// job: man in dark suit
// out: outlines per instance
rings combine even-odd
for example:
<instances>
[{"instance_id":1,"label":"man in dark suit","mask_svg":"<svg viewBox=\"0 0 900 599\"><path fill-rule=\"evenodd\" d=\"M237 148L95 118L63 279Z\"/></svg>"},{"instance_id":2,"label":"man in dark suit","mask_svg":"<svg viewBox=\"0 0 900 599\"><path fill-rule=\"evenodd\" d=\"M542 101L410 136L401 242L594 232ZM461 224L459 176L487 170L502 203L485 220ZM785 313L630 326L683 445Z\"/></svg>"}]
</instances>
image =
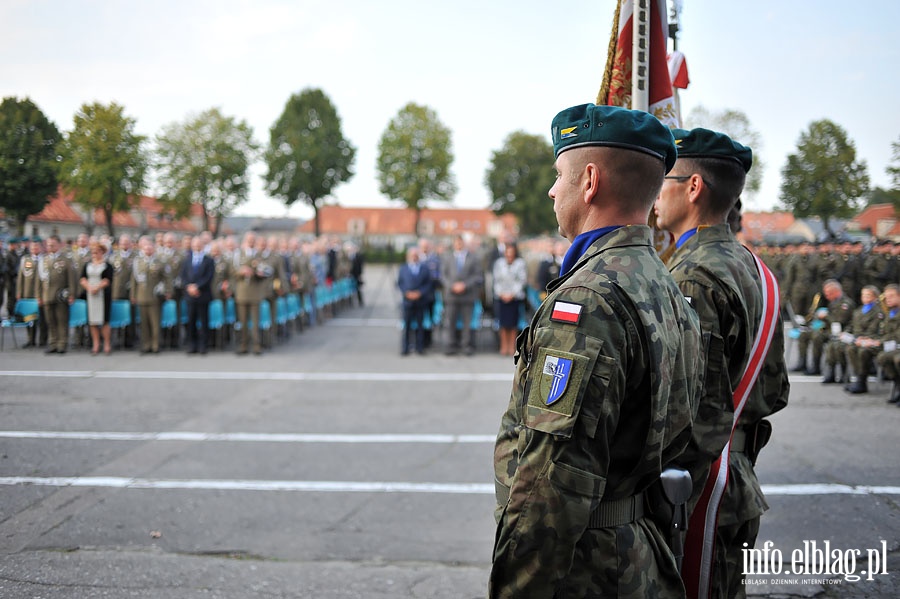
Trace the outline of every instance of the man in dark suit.
<instances>
[{"instance_id":1,"label":"man in dark suit","mask_svg":"<svg viewBox=\"0 0 900 599\"><path fill-rule=\"evenodd\" d=\"M209 322L208 318L209 306L212 297L211 284L215 271L215 262L203 252L203 239L199 236L195 236L191 243L191 250L182 264L180 276L184 287L188 310L188 331L190 347L187 353L192 354L199 353L206 354L209 330Z\"/></svg>"},{"instance_id":2,"label":"man in dark suit","mask_svg":"<svg viewBox=\"0 0 900 599\"><path fill-rule=\"evenodd\" d=\"M470 325L474 309L475 301L479 298L484 279L484 273L481 259L468 249L462 235L454 238L453 251L448 253L442 266L443 299L448 317L446 323L449 329L450 340L446 353L450 355L458 353L461 347L462 333L465 332L465 349L467 356L474 353L474 335ZM457 322L460 318L462 323L461 330L457 328Z\"/></svg>"},{"instance_id":3,"label":"man in dark suit","mask_svg":"<svg viewBox=\"0 0 900 599\"><path fill-rule=\"evenodd\" d=\"M432 277L430 271L425 265L420 263L419 251L417 247L412 247L407 250L407 260L399 269L397 284L402 294L403 320L403 334L401 354L408 355L410 351L410 338L413 333L415 337L415 351L423 355L425 346L424 323L424 316L427 299L432 287Z\"/></svg>"}]
</instances>

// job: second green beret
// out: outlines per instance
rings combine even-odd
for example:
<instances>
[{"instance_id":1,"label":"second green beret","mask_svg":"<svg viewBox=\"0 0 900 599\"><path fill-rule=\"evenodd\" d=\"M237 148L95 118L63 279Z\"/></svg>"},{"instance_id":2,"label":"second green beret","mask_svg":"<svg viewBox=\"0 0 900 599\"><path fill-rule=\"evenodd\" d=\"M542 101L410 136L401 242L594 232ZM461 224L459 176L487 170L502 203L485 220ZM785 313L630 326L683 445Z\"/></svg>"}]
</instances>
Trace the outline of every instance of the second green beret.
<instances>
[{"instance_id":1,"label":"second green beret","mask_svg":"<svg viewBox=\"0 0 900 599\"><path fill-rule=\"evenodd\" d=\"M734 141L725 134L702 128L696 128L691 130L677 129L672 130L679 157L726 159L735 160L740 164L746 174L752 166L752 152L750 148Z\"/></svg>"}]
</instances>

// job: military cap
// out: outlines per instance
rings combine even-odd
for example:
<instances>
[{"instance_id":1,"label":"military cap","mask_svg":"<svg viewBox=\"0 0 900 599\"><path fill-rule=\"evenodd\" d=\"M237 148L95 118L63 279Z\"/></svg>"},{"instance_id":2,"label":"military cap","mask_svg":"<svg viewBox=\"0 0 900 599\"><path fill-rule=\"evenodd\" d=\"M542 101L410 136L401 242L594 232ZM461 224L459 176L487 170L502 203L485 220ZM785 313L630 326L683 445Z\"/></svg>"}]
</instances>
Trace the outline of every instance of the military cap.
<instances>
[{"instance_id":1,"label":"military cap","mask_svg":"<svg viewBox=\"0 0 900 599\"><path fill-rule=\"evenodd\" d=\"M673 133L679 157L727 159L734 160L742 167L745 173L750 170L752 163L752 152L750 148L736 142L725 134L702 128L696 128L689 131L682 129L673 129Z\"/></svg>"},{"instance_id":2,"label":"military cap","mask_svg":"<svg viewBox=\"0 0 900 599\"><path fill-rule=\"evenodd\" d=\"M633 150L654 156L664 162L667 173L678 159L671 131L655 117L646 112L605 105L584 104L565 109L557 114L552 121L552 138L555 156L569 149L587 146L603 146Z\"/></svg>"}]
</instances>

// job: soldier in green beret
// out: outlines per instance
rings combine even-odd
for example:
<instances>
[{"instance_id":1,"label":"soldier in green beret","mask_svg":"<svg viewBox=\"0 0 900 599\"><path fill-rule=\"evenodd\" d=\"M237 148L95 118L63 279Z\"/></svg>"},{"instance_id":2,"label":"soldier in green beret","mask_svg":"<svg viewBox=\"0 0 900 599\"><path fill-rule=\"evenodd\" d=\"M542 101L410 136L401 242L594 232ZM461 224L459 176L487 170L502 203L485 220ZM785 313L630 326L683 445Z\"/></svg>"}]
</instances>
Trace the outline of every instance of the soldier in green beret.
<instances>
[{"instance_id":1,"label":"soldier in green beret","mask_svg":"<svg viewBox=\"0 0 900 599\"><path fill-rule=\"evenodd\" d=\"M688 448L676 462L691 472L694 486L690 507L694 506L706 485L712 463L720 456L730 437L729 478L719 513L710 596L728 598L743 596L742 549L755 546L760 516L767 507L752 465L772 426L763 418L787 406L789 388L788 375L784 360L783 326L777 310L769 314L775 330L763 367L734 426L735 404L733 395L750 364L757 337L767 325L761 272L752 253L735 238L727 219L738 201L753 160L751 150L721 133L699 128L691 130L673 130L679 156L672 171L667 175L655 207L658 226L675 234L676 247L667 264L678 286L696 310L705 339L710 340L705 348L706 364L704 391Z\"/></svg>"},{"instance_id":2,"label":"soldier in green beret","mask_svg":"<svg viewBox=\"0 0 900 599\"><path fill-rule=\"evenodd\" d=\"M562 262L560 276L548 285L548 295L517 342L514 385L495 445L496 533L488 595L493 598L684 597L684 591L674 556L645 503L648 489L659 480L662 469L682 452L688 440L701 382L695 374L703 369L698 320L657 255L647 217L661 185L676 156L671 132L650 114L621 108L588 104L561 111L551 122L557 178L549 192L561 234L573 243Z\"/></svg>"}]
</instances>

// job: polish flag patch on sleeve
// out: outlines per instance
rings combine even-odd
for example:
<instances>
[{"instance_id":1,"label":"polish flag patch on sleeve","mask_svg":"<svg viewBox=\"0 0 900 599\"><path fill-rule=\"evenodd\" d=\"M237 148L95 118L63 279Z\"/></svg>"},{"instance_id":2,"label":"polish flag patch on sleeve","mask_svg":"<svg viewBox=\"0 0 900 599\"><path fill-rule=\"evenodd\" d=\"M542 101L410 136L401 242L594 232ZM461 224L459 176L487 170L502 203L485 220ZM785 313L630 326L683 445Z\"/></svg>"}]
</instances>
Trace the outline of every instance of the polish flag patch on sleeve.
<instances>
[{"instance_id":1,"label":"polish flag patch on sleeve","mask_svg":"<svg viewBox=\"0 0 900 599\"><path fill-rule=\"evenodd\" d=\"M583 305L559 301L555 301L552 310L550 318L551 321L575 324L579 322L583 307Z\"/></svg>"}]
</instances>

